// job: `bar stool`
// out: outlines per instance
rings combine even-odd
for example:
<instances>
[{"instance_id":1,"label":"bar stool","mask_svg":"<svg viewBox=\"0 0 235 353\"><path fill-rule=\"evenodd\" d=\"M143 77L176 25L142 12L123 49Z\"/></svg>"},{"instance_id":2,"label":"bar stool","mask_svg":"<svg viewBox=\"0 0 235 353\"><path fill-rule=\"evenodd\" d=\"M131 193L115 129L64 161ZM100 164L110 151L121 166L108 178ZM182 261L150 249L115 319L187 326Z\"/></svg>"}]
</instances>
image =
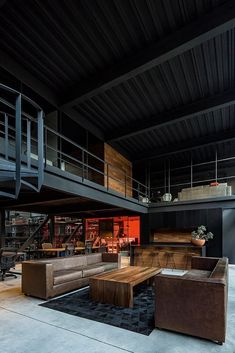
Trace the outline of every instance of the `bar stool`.
<instances>
[{"instance_id":1,"label":"bar stool","mask_svg":"<svg viewBox=\"0 0 235 353\"><path fill-rule=\"evenodd\" d=\"M153 258L152 267L161 267L160 260L160 255L161 251L159 250L156 251L156 249L153 254L155 254L152 256L154 256Z\"/></svg>"},{"instance_id":2,"label":"bar stool","mask_svg":"<svg viewBox=\"0 0 235 353\"><path fill-rule=\"evenodd\" d=\"M147 266L152 267L154 266L155 254L155 253L153 250L151 253L150 251L148 258L149 258L149 262L148 262Z\"/></svg>"},{"instance_id":3,"label":"bar stool","mask_svg":"<svg viewBox=\"0 0 235 353\"><path fill-rule=\"evenodd\" d=\"M151 260L150 253L149 254L148 249L146 253L145 249L143 249L141 259L141 266L146 267L151 267L150 264L151 264Z\"/></svg>"},{"instance_id":4,"label":"bar stool","mask_svg":"<svg viewBox=\"0 0 235 353\"><path fill-rule=\"evenodd\" d=\"M176 268L174 258L174 253L170 251L165 251L166 260L166 264L165 266L167 269L169 265L169 263L173 265L172 266L168 268L171 268Z\"/></svg>"}]
</instances>

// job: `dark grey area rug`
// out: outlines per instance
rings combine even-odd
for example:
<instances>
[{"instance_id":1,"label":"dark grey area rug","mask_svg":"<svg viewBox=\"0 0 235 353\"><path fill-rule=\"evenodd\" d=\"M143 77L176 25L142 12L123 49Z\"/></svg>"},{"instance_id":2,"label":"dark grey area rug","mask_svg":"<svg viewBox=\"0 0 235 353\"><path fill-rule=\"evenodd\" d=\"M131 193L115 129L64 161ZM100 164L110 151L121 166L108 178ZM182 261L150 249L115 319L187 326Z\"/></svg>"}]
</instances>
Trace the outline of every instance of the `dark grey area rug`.
<instances>
[{"instance_id":1,"label":"dark grey area rug","mask_svg":"<svg viewBox=\"0 0 235 353\"><path fill-rule=\"evenodd\" d=\"M96 321L111 325L146 335L150 334L154 328L154 292L152 287L141 285L134 288L134 304L133 308L127 308L106 304L98 303L89 299L89 288L86 288L80 291L55 299L46 302L39 305L69 314Z\"/></svg>"}]
</instances>

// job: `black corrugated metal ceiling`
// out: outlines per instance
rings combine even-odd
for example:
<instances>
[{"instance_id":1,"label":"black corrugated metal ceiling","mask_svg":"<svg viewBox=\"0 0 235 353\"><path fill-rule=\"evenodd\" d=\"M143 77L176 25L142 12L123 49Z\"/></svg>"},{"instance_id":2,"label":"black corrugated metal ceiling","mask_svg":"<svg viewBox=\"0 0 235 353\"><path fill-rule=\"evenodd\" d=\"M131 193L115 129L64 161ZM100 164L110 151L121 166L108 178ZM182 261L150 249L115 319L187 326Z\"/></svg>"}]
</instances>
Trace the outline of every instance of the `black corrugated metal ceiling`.
<instances>
[{"instance_id":1,"label":"black corrugated metal ceiling","mask_svg":"<svg viewBox=\"0 0 235 353\"><path fill-rule=\"evenodd\" d=\"M130 58L145 52L147 48L155 43L162 42L179 30L183 31L186 26L227 3L231 3L231 11L235 11L232 1L212 0L115 0L13 0L1 2L0 15L0 64L17 75L17 71L27 72L57 97L58 105L64 104L63 97L68 97L87 82L88 87L97 75L108 71L112 75L113 69ZM189 49L184 50L155 66L148 67L135 75L127 73L124 78L108 87L102 88L84 99L71 101L70 107L78 121L80 117L89 122L89 130L92 126L103 134L105 139L135 160L137 156L146 159L149 152L158 156L158 151L182 148L181 157L186 149L187 142L193 144L205 137L224 135L226 140L226 133L235 129L234 110L234 101L230 99L227 106L223 106L223 94L234 89L235 79L234 61L235 51L234 41L235 37L234 24L227 27L219 26L217 32L199 43L195 40ZM193 116L187 115L188 106L195 102L209 98L220 94L220 104L209 111L206 110L207 100L204 104L204 111L196 111ZM173 112L178 108L182 109L180 118L166 124L162 123L162 117L167 112ZM139 126L139 130L133 135L125 136L125 130L130 131ZM153 128L141 131L141 125L151 124L154 120ZM229 151L232 143L227 142ZM114 131L121 132L116 137ZM156 126L160 120L162 125ZM212 147L207 146L206 151Z\"/></svg>"}]
</instances>

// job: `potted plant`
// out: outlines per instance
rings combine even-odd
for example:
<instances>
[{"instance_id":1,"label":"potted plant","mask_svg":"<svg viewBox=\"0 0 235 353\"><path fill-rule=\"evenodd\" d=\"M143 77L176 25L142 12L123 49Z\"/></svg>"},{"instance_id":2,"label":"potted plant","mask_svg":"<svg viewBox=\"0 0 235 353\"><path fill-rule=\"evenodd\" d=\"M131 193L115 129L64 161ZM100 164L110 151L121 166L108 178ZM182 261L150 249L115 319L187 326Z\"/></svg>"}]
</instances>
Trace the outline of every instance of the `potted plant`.
<instances>
[{"instance_id":1,"label":"potted plant","mask_svg":"<svg viewBox=\"0 0 235 353\"><path fill-rule=\"evenodd\" d=\"M192 239L191 240L194 245L203 246L207 240L208 241L209 239L213 239L214 235L213 233L207 231L206 227L203 225L199 226L198 226L197 230L196 230L191 233L192 237Z\"/></svg>"}]
</instances>

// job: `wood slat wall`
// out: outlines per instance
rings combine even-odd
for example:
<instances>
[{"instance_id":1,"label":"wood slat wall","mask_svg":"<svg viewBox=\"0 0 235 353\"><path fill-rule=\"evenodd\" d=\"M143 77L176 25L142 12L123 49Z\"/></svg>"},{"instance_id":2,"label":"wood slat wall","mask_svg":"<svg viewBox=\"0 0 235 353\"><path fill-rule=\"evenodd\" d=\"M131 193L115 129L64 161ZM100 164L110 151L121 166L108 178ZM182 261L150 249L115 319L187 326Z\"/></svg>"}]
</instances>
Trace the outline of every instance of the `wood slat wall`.
<instances>
[{"instance_id":1,"label":"wood slat wall","mask_svg":"<svg viewBox=\"0 0 235 353\"><path fill-rule=\"evenodd\" d=\"M181 243L190 243L191 241L191 231L172 230L166 229L160 229L156 231L153 231L153 241L156 242L162 242Z\"/></svg>"},{"instance_id":2,"label":"wood slat wall","mask_svg":"<svg viewBox=\"0 0 235 353\"><path fill-rule=\"evenodd\" d=\"M104 160L112 165L108 167L108 171L109 177L105 176L105 186L118 192L124 194L126 193L127 196L132 197L132 185L131 181L128 177L125 189L125 175L132 178L132 163L108 144L104 144ZM107 174L107 165L105 169L105 174ZM117 179L122 181L122 184L118 181L113 179Z\"/></svg>"},{"instance_id":3,"label":"wood slat wall","mask_svg":"<svg viewBox=\"0 0 235 353\"><path fill-rule=\"evenodd\" d=\"M152 246L144 248L138 247L134 248L134 266L155 267L167 268L186 269L191 269L191 256L202 256L202 247L189 247L185 246L185 247L176 248L169 246L159 247L155 246L151 247Z\"/></svg>"}]
</instances>

